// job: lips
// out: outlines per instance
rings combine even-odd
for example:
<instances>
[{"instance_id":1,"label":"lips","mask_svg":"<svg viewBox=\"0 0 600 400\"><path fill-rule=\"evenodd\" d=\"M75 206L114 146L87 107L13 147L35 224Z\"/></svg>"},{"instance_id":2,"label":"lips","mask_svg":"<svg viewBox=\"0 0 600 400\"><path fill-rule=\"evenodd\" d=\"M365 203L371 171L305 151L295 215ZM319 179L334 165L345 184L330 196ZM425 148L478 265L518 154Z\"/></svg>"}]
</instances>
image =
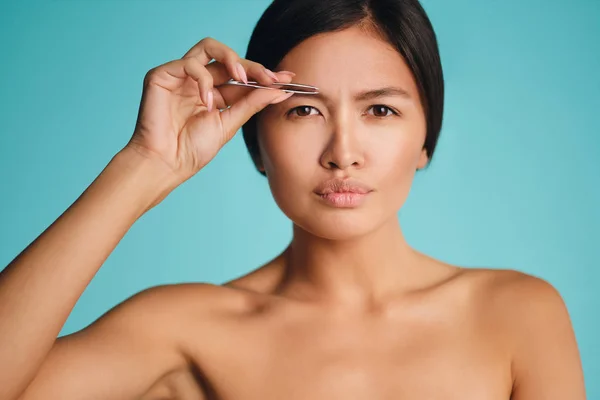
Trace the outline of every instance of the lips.
<instances>
[{"instance_id":1,"label":"lips","mask_svg":"<svg viewBox=\"0 0 600 400\"><path fill-rule=\"evenodd\" d=\"M315 193L323 195L334 193L350 193L365 194L373 190L366 185L359 181L351 178L335 178L324 181L315 188Z\"/></svg>"},{"instance_id":2,"label":"lips","mask_svg":"<svg viewBox=\"0 0 600 400\"><path fill-rule=\"evenodd\" d=\"M361 204L367 196L367 195L374 190L360 181L350 178L335 178L324 181L318 185L314 192L329 205L336 207L341 207L345 208L350 207L355 207Z\"/></svg>"}]
</instances>

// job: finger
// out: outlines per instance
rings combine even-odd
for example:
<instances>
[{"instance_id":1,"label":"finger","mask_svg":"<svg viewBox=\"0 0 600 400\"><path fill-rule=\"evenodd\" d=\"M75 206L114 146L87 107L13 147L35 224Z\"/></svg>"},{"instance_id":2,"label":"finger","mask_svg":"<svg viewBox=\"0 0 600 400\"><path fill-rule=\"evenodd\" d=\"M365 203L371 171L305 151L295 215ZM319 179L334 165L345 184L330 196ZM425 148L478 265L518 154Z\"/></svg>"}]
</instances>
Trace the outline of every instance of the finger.
<instances>
[{"instance_id":1,"label":"finger","mask_svg":"<svg viewBox=\"0 0 600 400\"><path fill-rule=\"evenodd\" d=\"M222 95L218 89L214 88L212 92L213 92L213 96L214 102L215 107L220 110L223 110L229 107L229 106L225 101Z\"/></svg>"},{"instance_id":2,"label":"finger","mask_svg":"<svg viewBox=\"0 0 600 400\"><path fill-rule=\"evenodd\" d=\"M228 109L221 113L221 119L223 124L223 128L226 136L226 140L230 140L239 129L245 123L255 114L263 109L270 104L275 104L284 101L293 95L293 93L288 93L278 90L255 89L246 96L242 98Z\"/></svg>"},{"instance_id":3,"label":"finger","mask_svg":"<svg viewBox=\"0 0 600 400\"><path fill-rule=\"evenodd\" d=\"M248 76L252 77L259 83L265 85L271 85L278 82L289 83L296 74L292 72L288 71L284 71L274 72L267 68L261 64L253 61L241 58L239 62L244 68Z\"/></svg>"},{"instance_id":4,"label":"finger","mask_svg":"<svg viewBox=\"0 0 600 400\"><path fill-rule=\"evenodd\" d=\"M217 88L224 100L225 104L232 105L238 102L242 98L249 94L249 93L258 89L244 87L240 86L228 85L216 85ZM292 77L289 75L281 73L275 73L278 77L279 83L289 83L292 81Z\"/></svg>"},{"instance_id":5,"label":"finger","mask_svg":"<svg viewBox=\"0 0 600 400\"><path fill-rule=\"evenodd\" d=\"M210 63L205 67L213 77L214 85L217 86L221 85L233 78L234 79L238 80L236 76L231 74L230 70L223 63L216 61Z\"/></svg>"},{"instance_id":6,"label":"finger","mask_svg":"<svg viewBox=\"0 0 600 400\"><path fill-rule=\"evenodd\" d=\"M213 102L212 92L213 90L213 78L209 71L202 66L197 65L192 61L193 66L190 68L196 68L197 73L200 77L198 84L202 101L207 107L209 112L212 110Z\"/></svg>"},{"instance_id":7,"label":"finger","mask_svg":"<svg viewBox=\"0 0 600 400\"><path fill-rule=\"evenodd\" d=\"M278 75L258 63L248 60L239 57L236 52L226 45L216 40L209 37L201 40L186 53L183 58L198 58L201 63L207 67L213 59L220 64L225 66L225 70L220 70L217 66L210 67L217 69L213 72L220 72L216 81L217 85L228 80L232 77L240 81L248 83L248 76L255 78L259 83L269 85L279 80Z\"/></svg>"},{"instance_id":8,"label":"finger","mask_svg":"<svg viewBox=\"0 0 600 400\"><path fill-rule=\"evenodd\" d=\"M279 77L272 71L268 69L259 63L244 59L240 60L240 62L245 69L247 73L247 75L252 77L258 82L264 85L270 85L276 82L279 82Z\"/></svg>"},{"instance_id":9,"label":"finger","mask_svg":"<svg viewBox=\"0 0 600 400\"><path fill-rule=\"evenodd\" d=\"M173 77L184 79L190 77L197 82L199 90L199 94L204 104L208 106L210 99L210 92L213 87L213 77L205 67L195 58L189 58L187 59L181 59L172 61L158 67L154 73L157 74L163 72ZM180 82L174 83L168 81L164 84L167 89L173 90L182 85Z\"/></svg>"},{"instance_id":10,"label":"finger","mask_svg":"<svg viewBox=\"0 0 600 400\"><path fill-rule=\"evenodd\" d=\"M230 76L241 81L247 82L247 76L244 69L239 62L240 58L235 51L226 45L212 38L208 37L201 40L195 45L182 57L183 59L192 58L196 58L205 66L209 64L213 59L219 62L225 66Z\"/></svg>"},{"instance_id":11,"label":"finger","mask_svg":"<svg viewBox=\"0 0 600 400\"><path fill-rule=\"evenodd\" d=\"M206 68L212 76L215 89L213 92L216 107L220 109L224 109L233 104L249 93L254 89L242 86L222 85L231 79L227 68L222 64L216 61L207 65ZM273 82L265 68L261 64L243 59L240 62L247 62L250 75L254 77L261 74L261 78L254 78L262 82L269 87ZM279 83L290 83L295 75L293 72L286 71L282 71L274 73Z\"/></svg>"},{"instance_id":12,"label":"finger","mask_svg":"<svg viewBox=\"0 0 600 400\"><path fill-rule=\"evenodd\" d=\"M280 81L281 77L293 77L295 74L285 71L279 73L275 73L258 63L243 59L239 59L239 63L242 65L247 77L249 77L264 85L269 85ZM231 75L228 68L220 62L216 61L206 65L207 70L213 75L215 87L222 84L233 78L236 79L236 77Z\"/></svg>"}]
</instances>

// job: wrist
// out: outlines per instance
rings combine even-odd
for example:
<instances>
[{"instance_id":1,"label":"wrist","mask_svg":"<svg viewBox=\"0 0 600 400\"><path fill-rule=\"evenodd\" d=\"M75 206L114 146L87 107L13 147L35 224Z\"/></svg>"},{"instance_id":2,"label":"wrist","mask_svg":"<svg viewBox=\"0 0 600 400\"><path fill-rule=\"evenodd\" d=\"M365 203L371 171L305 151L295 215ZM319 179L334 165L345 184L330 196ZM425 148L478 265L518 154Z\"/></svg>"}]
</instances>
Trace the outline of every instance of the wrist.
<instances>
[{"instance_id":1,"label":"wrist","mask_svg":"<svg viewBox=\"0 0 600 400\"><path fill-rule=\"evenodd\" d=\"M178 185L178 180L174 172L165 164L157 160L142 153L134 147L126 146L115 155L109 164L111 170L118 174L123 185L134 190L137 195L140 195L141 206L147 211L156 205L161 201Z\"/></svg>"}]
</instances>

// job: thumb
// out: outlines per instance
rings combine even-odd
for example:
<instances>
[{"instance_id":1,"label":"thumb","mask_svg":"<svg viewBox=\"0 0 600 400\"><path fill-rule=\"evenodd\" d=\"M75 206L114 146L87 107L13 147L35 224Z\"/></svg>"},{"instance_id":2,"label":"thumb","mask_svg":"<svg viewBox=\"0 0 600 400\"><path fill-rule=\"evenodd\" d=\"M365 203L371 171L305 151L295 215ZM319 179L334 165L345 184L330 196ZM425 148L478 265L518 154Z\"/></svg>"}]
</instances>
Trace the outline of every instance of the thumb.
<instances>
[{"instance_id":1,"label":"thumb","mask_svg":"<svg viewBox=\"0 0 600 400\"><path fill-rule=\"evenodd\" d=\"M292 96L294 93L284 92L280 90L259 89L255 89L241 99L226 110L221 113L221 118L227 141L231 139L236 132L240 129L242 125L248 121L252 116L271 104L276 104L285 100Z\"/></svg>"}]
</instances>

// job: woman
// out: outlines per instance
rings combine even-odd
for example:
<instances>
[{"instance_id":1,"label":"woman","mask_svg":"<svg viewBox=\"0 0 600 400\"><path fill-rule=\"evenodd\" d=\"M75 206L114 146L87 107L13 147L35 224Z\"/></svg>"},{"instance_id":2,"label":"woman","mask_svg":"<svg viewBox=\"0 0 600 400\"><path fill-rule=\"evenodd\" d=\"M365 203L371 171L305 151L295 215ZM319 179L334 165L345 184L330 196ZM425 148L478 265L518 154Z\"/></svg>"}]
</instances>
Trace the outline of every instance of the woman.
<instances>
[{"instance_id":1,"label":"woman","mask_svg":"<svg viewBox=\"0 0 600 400\"><path fill-rule=\"evenodd\" d=\"M511 270L462 268L435 260L412 249L405 241L396 215L408 195L415 172L430 163L441 126L443 106L443 78L434 31L417 0L275 0L257 24L245 60L217 40L203 39L181 58L154 68L146 76L136 129L131 139L73 205L3 271L0 279L1 357L0 399L236 399L585 399L583 380L577 347L565 305L554 288L543 280ZM185 181L202 169L243 124L245 140L257 168L266 176L277 204L293 223L293 239L288 247L268 264L223 285L201 284L169 285L148 289L123 302L83 331L56 339L67 317L90 280L133 223ZM229 79L255 79L266 85L295 81L318 86L319 96L293 95L276 90L256 90L222 85Z\"/></svg>"}]
</instances>

